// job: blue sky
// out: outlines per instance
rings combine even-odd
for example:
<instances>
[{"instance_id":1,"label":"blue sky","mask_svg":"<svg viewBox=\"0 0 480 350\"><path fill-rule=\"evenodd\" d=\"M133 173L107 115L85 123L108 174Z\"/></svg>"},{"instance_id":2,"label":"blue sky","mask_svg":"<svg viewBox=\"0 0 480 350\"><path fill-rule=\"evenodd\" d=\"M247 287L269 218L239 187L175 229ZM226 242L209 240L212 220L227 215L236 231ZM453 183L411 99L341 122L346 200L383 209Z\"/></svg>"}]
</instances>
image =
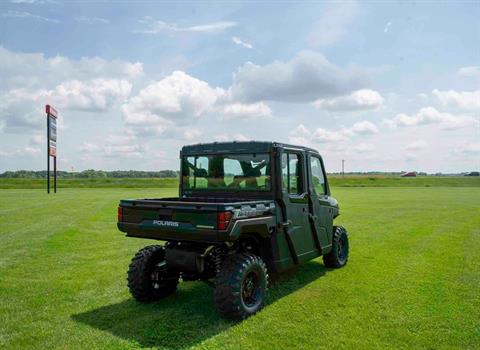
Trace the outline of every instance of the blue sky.
<instances>
[{"instance_id":1,"label":"blue sky","mask_svg":"<svg viewBox=\"0 0 480 350\"><path fill-rule=\"evenodd\" d=\"M480 165L480 2L286 2L282 3L198 2L168 3L142 2L76 2L15 0L0 2L0 171L15 169L43 169L45 161L45 117L41 112L45 103L51 103L61 112L58 148L60 169L178 169L178 151L182 144L228 140L272 140L301 144L316 148L323 154L329 170L339 171L342 159L346 159L347 170L358 171L380 170L391 171L409 170L453 172L478 170Z\"/></svg>"}]
</instances>

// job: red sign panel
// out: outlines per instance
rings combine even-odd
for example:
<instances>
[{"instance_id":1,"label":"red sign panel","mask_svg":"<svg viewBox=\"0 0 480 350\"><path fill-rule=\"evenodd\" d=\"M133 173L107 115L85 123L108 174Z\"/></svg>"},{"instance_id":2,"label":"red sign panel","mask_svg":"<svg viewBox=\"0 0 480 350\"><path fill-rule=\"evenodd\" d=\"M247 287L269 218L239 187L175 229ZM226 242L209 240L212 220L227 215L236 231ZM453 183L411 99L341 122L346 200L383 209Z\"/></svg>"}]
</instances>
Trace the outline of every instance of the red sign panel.
<instances>
[{"instance_id":1,"label":"red sign panel","mask_svg":"<svg viewBox=\"0 0 480 350\"><path fill-rule=\"evenodd\" d=\"M49 149L49 155L52 156L56 157L57 153L56 152L56 142L52 140L50 140Z\"/></svg>"},{"instance_id":2,"label":"red sign panel","mask_svg":"<svg viewBox=\"0 0 480 350\"><path fill-rule=\"evenodd\" d=\"M56 118L57 118L58 114L58 111L57 113L56 109L49 105L46 105L46 113L50 116Z\"/></svg>"}]
</instances>

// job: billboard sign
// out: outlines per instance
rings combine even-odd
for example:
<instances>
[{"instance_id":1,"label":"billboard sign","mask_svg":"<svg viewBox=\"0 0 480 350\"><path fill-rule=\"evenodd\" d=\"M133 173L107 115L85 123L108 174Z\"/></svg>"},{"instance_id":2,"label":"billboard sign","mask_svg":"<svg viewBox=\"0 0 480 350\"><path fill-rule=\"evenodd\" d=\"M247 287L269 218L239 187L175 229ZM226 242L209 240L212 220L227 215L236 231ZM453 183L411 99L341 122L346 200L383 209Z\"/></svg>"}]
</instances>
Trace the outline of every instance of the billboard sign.
<instances>
[{"instance_id":1,"label":"billboard sign","mask_svg":"<svg viewBox=\"0 0 480 350\"><path fill-rule=\"evenodd\" d=\"M48 155L51 156L56 157L57 153L56 140L57 142L57 121L58 113L56 109L49 105L46 105L46 110L48 122L47 128L48 146Z\"/></svg>"},{"instance_id":2,"label":"billboard sign","mask_svg":"<svg viewBox=\"0 0 480 350\"><path fill-rule=\"evenodd\" d=\"M56 109L49 105L46 105L47 123L47 193L50 193L50 157L53 157L54 173L54 191L56 194L56 184L57 166L56 162L57 158L57 121L58 113Z\"/></svg>"}]
</instances>

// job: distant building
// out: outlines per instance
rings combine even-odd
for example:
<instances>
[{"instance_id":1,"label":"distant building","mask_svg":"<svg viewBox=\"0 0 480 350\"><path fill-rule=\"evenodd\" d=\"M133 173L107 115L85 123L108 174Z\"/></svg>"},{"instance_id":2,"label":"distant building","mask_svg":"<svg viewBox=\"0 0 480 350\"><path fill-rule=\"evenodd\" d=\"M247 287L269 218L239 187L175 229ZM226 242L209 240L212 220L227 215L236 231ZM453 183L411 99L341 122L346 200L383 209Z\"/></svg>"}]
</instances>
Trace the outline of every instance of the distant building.
<instances>
[{"instance_id":1,"label":"distant building","mask_svg":"<svg viewBox=\"0 0 480 350\"><path fill-rule=\"evenodd\" d=\"M480 176L480 172L474 171L466 174L464 175L466 176Z\"/></svg>"},{"instance_id":2,"label":"distant building","mask_svg":"<svg viewBox=\"0 0 480 350\"><path fill-rule=\"evenodd\" d=\"M401 177L416 177L417 175L417 173L415 172L407 172L403 174L402 173Z\"/></svg>"}]
</instances>

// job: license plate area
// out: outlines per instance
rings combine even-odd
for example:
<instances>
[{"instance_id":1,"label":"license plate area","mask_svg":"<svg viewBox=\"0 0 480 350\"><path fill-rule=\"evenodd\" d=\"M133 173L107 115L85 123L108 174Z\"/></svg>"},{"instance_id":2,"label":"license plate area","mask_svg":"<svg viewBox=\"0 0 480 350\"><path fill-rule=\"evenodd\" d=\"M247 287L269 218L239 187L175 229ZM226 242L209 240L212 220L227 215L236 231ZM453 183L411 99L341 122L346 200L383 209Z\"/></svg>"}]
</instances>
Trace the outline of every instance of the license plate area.
<instances>
[{"instance_id":1,"label":"license plate area","mask_svg":"<svg viewBox=\"0 0 480 350\"><path fill-rule=\"evenodd\" d=\"M158 220L172 221L173 217L173 210L171 209L159 209L157 215Z\"/></svg>"}]
</instances>

